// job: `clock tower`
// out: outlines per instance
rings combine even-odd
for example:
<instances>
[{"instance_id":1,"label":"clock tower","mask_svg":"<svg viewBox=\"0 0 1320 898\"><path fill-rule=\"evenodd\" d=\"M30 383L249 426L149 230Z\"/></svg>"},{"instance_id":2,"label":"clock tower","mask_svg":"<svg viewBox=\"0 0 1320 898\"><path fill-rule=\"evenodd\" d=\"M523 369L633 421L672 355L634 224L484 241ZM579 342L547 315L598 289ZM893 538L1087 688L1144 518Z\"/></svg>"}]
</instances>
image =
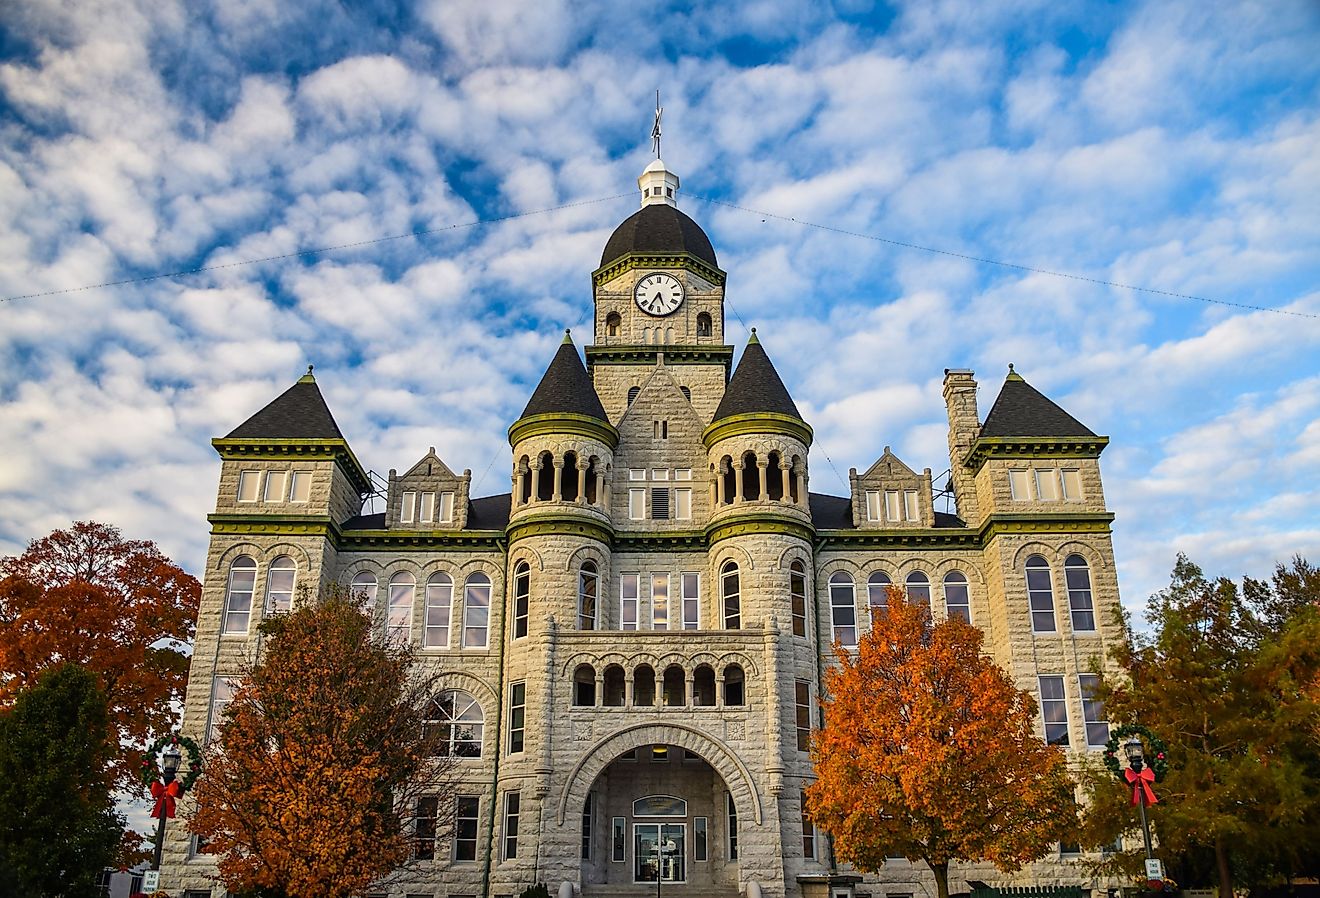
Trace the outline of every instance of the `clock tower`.
<instances>
[{"instance_id":1,"label":"clock tower","mask_svg":"<svg viewBox=\"0 0 1320 898\"><path fill-rule=\"evenodd\" d=\"M710 240L697 223L677 208L680 180L658 157L638 177L642 208L618 226L607 242L599 268L593 273L594 345L586 349L587 366L610 421L617 424L629 405L629 390L640 385L657 365L663 363L688 396L700 419L709 423L722 397L733 355L733 347L725 345L723 306L726 273L720 269Z\"/></svg>"}]
</instances>

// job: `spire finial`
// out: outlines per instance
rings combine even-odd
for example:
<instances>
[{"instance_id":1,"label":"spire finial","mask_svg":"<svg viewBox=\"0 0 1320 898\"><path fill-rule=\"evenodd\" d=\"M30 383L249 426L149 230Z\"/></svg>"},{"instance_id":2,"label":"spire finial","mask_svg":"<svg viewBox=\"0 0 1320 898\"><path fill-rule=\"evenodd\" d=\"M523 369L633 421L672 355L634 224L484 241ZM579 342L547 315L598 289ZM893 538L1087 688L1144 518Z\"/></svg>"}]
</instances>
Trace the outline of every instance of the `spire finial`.
<instances>
[{"instance_id":1,"label":"spire finial","mask_svg":"<svg viewBox=\"0 0 1320 898\"><path fill-rule=\"evenodd\" d=\"M307 368L307 373L299 379L299 383L316 383L313 374L313 365L309 364Z\"/></svg>"},{"instance_id":2,"label":"spire finial","mask_svg":"<svg viewBox=\"0 0 1320 898\"><path fill-rule=\"evenodd\" d=\"M571 329L565 328L564 336L561 344L572 344L571 333Z\"/></svg>"},{"instance_id":3,"label":"spire finial","mask_svg":"<svg viewBox=\"0 0 1320 898\"><path fill-rule=\"evenodd\" d=\"M651 134L653 151L656 159L660 159L661 155L661 121L663 109L660 103L660 92L657 88L656 95L656 106Z\"/></svg>"}]
</instances>

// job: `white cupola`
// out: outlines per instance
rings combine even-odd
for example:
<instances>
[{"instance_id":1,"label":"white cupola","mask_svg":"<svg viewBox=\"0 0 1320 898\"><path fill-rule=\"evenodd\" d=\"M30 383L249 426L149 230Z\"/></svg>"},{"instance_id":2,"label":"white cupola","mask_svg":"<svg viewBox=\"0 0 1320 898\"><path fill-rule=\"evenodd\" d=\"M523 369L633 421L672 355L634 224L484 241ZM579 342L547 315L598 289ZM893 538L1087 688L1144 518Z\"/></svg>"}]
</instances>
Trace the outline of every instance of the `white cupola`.
<instances>
[{"instance_id":1,"label":"white cupola","mask_svg":"<svg viewBox=\"0 0 1320 898\"><path fill-rule=\"evenodd\" d=\"M663 203L677 207L676 197L680 183L679 177L668 169L660 158L656 158L644 171L638 179L638 185L642 192L641 204L643 207L654 204Z\"/></svg>"}]
</instances>

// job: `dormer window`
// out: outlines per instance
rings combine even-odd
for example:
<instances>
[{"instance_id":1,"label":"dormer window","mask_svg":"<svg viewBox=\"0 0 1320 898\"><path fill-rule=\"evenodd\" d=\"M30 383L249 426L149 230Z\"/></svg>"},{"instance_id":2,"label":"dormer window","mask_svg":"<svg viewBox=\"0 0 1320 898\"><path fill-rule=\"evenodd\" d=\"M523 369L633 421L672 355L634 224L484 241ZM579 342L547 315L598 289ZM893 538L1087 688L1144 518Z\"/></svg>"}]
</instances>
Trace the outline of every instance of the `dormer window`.
<instances>
[{"instance_id":1,"label":"dormer window","mask_svg":"<svg viewBox=\"0 0 1320 898\"><path fill-rule=\"evenodd\" d=\"M413 523L415 510L416 497L416 493L412 491L404 491L401 497L401 504L399 518L400 523Z\"/></svg>"},{"instance_id":2,"label":"dormer window","mask_svg":"<svg viewBox=\"0 0 1320 898\"><path fill-rule=\"evenodd\" d=\"M418 516L419 522L424 523L432 523L434 520L436 494L433 492L421 492L420 497Z\"/></svg>"},{"instance_id":3,"label":"dormer window","mask_svg":"<svg viewBox=\"0 0 1320 898\"><path fill-rule=\"evenodd\" d=\"M873 522L882 521L881 500L881 492L876 490L866 492L866 498L867 520Z\"/></svg>"},{"instance_id":4,"label":"dormer window","mask_svg":"<svg viewBox=\"0 0 1320 898\"><path fill-rule=\"evenodd\" d=\"M295 503L307 503L310 499L310 491L312 472L308 471L294 471L291 476L291 481L289 501Z\"/></svg>"}]
</instances>

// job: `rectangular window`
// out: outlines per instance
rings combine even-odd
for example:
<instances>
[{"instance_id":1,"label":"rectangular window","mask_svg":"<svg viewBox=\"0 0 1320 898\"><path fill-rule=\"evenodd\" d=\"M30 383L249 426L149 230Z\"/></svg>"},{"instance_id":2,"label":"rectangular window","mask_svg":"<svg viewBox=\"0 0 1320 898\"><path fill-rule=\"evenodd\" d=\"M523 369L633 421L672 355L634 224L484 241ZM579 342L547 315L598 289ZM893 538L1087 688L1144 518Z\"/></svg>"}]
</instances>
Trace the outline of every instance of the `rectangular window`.
<instances>
[{"instance_id":1,"label":"rectangular window","mask_svg":"<svg viewBox=\"0 0 1320 898\"><path fill-rule=\"evenodd\" d=\"M670 490L666 487L652 487L651 492L651 518L655 520L667 520L670 516Z\"/></svg>"},{"instance_id":2,"label":"rectangular window","mask_svg":"<svg viewBox=\"0 0 1320 898\"><path fill-rule=\"evenodd\" d=\"M389 583L388 635L391 640L400 643L408 643L411 639L411 630L415 585L410 577Z\"/></svg>"},{"instance_id":3,"label":"rectangular window","mask_svg":"<svg viewBox=\"0 0 1320 898\"><path fill-rule=\"evenodd\" d=\"M1093 674L1080 674L1079 685L1086 728L1088 748L1102 748L1106 746L1110 736L1108 723L1105 717L1103 702L1093 697L1099 685L1100 678Z\"/></svg>"},{"instance_id":4,"label":"rectangular window","mask_svg":"<svg viewBox=\"0 0 1320 898\"><path fill-rule=\"evenodd\" d=\"M210 716L206 739L207 743L213 742L218 735L219 728L224 722L224 711L233 698L239 686L238 678L224 677L216 677L213 682L209 716Z\"/></svg>"},{"instance_id":5,"label":"rectangular window","mask_svg":"<svg viewBox=\"0 0 1320 898\"><path fill-rule=\"evenodd\" d=\"M1063 488L1063 499L1071 501L1083 499L1080 475L1080 471L1076 469L1064 469L1060 471Z\"/></svg>"},{"instance_id":6,"label":"rectangular window","mask_svg":"<svg viewBox=\"0 0 1320 898\"><path fill-rule=\"evenodd\" d=\"M794 569L790 571L791 619L792 635L799 637L806 637L806 618L806 578L804 572ZM800 563L794 562L796 568Z\"/></svg>"},{"instance_id":7,"label":"rectangular window","mask_svg":"<svg viewBox=\"0 0 1320 898\"><path fill-rule=\"evenodd\" d=\"M423 645L429 648L449 648L453 584L448 578L433 577L426 587L426 602Z\"/></svg>"},{"instance_id":8,"label":"rectangular window","mask_svg":"<svg viewBox=\"0 0 1320 898\"><path fill-rule=\"evenodd\" d=\"M810 748L811 715L810 698L810 685L805 681L795 681L795 717L797 741L797 750L801 752L809 752Z\"/></svg>"},{"instance_id":9,"label":"rectangular window","mask_svg":"<svg viewBox=\"0 0 1320 898\"><path fill-rule=\"evenodd\" d=\"M426 523L431 523L434 521L435 509L435 503L436 493L427 491L420 493L418 513L419 522Z\"/></svg>"},{"instance_id":10,"label":"rectangular window","mask_svg":"<svg viewBox=\"0 0 1320 898\"><path fill-rule=\"evenodd\" d=\"M708 818L703 816L694 817L693 824L693 861L708 861Z\"/></svg>"},{"instance_id":11,"label":"rectangular window","mask_svg":"<svg viewBox=\"0 0 1320 898\"><path fill-rule=\"evenodd\" d=\"M638 630L639 594L639 575L635 573L626 573L621 575L620 590L620 630Z\"/></svg>"},{"instance_id":12,"label":"rectangular window","mask_svg":"<svg viewBox=\"0 0 1320 898\"><path fill-rule=\"evenodd\" d=\"M454 518L454 506L455 494L451 491L447 491L440 494L440 507L438 521L446 523L452 522Z\"/></svg>"},{"instance_id":13,"label":"rectangular window","mask_svg":"<svg viewBox=\"0 0 1320 898\"><path fill-rule=\"evenodd\" d=\"M736 807L731 794L726 793L727 818L728 822L728 860L738 860L738 820Z\"/></svg>"},{"instance_id":14,"label":"rectangular window","mask_svg":"<svg viewBox=\"0 0 1320 898\"><path fill-rule=\"evenodd\" d=\"M437 834L438 800L437 796L423 796L418 798L415 807L413 831L413 858L423 860L430 860L434 858L435 839Z\"/></svg>"},{"instance_id":15,"label":"rectangular window","mask_svg":"<svg viewBox=\"0 0 1320 898\"><path fill-rule=\"evenodd\" d=\"M488 631L492 588L489 582L475 583L470 579L465 586L464 613L464 648L485 648L488 644Z\"/></svg>"},{"instance_id":16,"label":"rectangular window","mask_svg":"<svg viewBox=\"0 0 1320 898\"><path fill-rule=\"evenodd\" d=\"M692 481L692 469L675 469L674 474L674 480L679 481Z\"/></svg>"},{"instance_id":17,"label":"rectangular window","mask_svg":"<svg viewBox=\"0 0 1320 898\"><path fill-rule=\"evenodd\" d=\"M1029 472L1024 469L1009 470L1009 481L1011 498L1015 501L1029 501L1031 498L1029 482Z\"/></svg>"},{"instance_id":18,"label":"rectangular window","mask_svg":"<svg viewBox=\"0 0 1320 898\"><path fill-rule=\"evenodd\" d=\"M803 857L814 860L816 856L816 846L815 829L808 816L806 796L804 792L801 797L801 816Z\"/></svg>"},{"instance_id":19,"label":"rectangular window","mask_svg":"<svg viewBox=\"0 0 1320 898\"><path fill-rule=\"evenodd\" d=\"M685 572L680 575L681 583L681 595L683 619L683 629L688 630L700 629L700 574L693 572Z\"/></svg>"},{"instance_id":20,"label":"rectangular window","mask_svg":"<svg viewBox=\"0 0 1320 898\"><path fill-rule=\"evenodd\" d=\"M611 861L616 862L623 862L625 858L626 830L626 817L612 817L611 852Z\"/></svg>"},{"instance_id":21,"label":"rectangular window","mask_svg":"<svg viewBox=\"0 0 1320 898\"><path fill-rule=\"evenodd\" d=\"M904 505L905 519L908 521L920 521L919 495L918 491L912 490L908 490L904 492Z\"/></svg>"},{"instance_id":22,"label":"rectangular window","mask_svg":"<svg viewBox=\"0 0 1320 898\"><path fill-rule=\"evenodd\" d=\"M1060 676L1040 676L1039 681L1042 714L1045 726L1045 736L1048 744L1065 746L1069 745L1069 733L1066 698L1064 688L1064 678Z\"/></svg>"},{"instance_id":23,"label":"rectangular window","mask_svg":"<svg viewBox=\"0 0 1320 898\"><path fill-rule=\"evenodd\" d=\"M401 503L399 517L400 523L412 523L414 520L414 514L416 498L416 493L411 491L404 491L401 496Z\"/></svg>"},{"instance_id":24,"label":"rectangular window","mask_svg":"<svg viewBox=\"0 0 1320 898\"><path fill-rule=\"evenodd\" d=\"M455 829L453 861L475 861L477 856L477 844L479 800L476 796L458 796L456 800L455 815Z\"/></svg>"},{"instance_id":25,"label":"rectangular window","mask_svg":"<svg viewBox=\"0 0 1320 898\"><path fill-rule=\"evenodd\" d=\"M516 791L506 792L504 812L502 859L507 860L517 858L518 844L518 830L520 807L520 793Z\"/></svg>"},{"instance_id":26,"label":"rectangular window","mask_svg":"<svg viewBox=\"0 0 1320 898\"><path fill-rule=\"evenodd\" d=\"M1059 490L1058 473L1056 469L1035 469L1035 478L1037 497L1040 501L1058 501L1059 497Z\"/></svg>"},{"instance_id":27,"label":"rectangular window","mask_svg":"<svg viewBox=\"0 0 1320 898\"><path fill-rule=\"evenodd\" d=\"M885 491L885 505L886 519L891 522L901 521L900 492L896 491Z\"/></svg>"},{"instance_id":28,"label":"rectangular window","mask_svg":"<svg viewBox=\"0 0 1320 898\"><path fill-rule=\"evenodd\" d=\"M866 512L867 520L873 522L882 520L881 494L880 491L867 491L866 496Z\"/></svg>"},{"instance_id":29,"label":"rectangular window","mask_svg":"<svg viewBox=\"0 0 1320 898\"><path fill-rule=\"evenodd\" d=\"M291 484L289 501L295 503L307 503L310 499L310 489L312 477L312 471L293 471L291 477Z\"/></svg>"},{"instance_id":30,"label":"rectangular window","mask_svg":"<svg viewBox=\"0 0 1320 898\"><path fill-rule=\"evenodd\" d=\"M641 520L645 518L645 511L646 489L634 488L629 490L629 516L631 520Z\"/></svg>"},{"instance_id":31,"label":"rectangular window","mask_svg":"<svg viewBox=\"0 0 1320 898\"><path fill-rule=\"evenodd\" d=\"M652 630L669 630L669 573L651 574L651 596Z\"/></svg>"},{"instance_id":32,"label":"rectangular window","mask_svg":"<svg viewBox=\"0 0 1320 898\"><path fill-rule=\"evenodd\" d=\"M651 479L654 481L667 481L669 478L669 473L668 469L651 469Z\"/></svg>"},{"instance_id":33,"label":"rectangular window","mask_svg":"<svg viewBox=\"0 0 1320 898\"><path fill-rule=\"evenodd\" d=\"M691 507L692 490L687 488L678 488L674 490L674 518L678 520L690 520L692 516Z\"/></svg>"},{"instance_id":34,"label":"rectangular window","mask_svg":"<svg viewBox=\"0 0 1320 898\"><path fill-rule=\"evenodd\" d=\"M238 495L238 501L245 503L257 502L260 494L261 471L242 471L239 476Z\"/></svg>"},{"instance_id":35,"label":"rectangular window","mask_svg":"<svg viewBox=\"0 0 1320 898\"><path fill-rule=\"evenodd\" d=\"M509 733L508 740L508 750L510 754L524 752L526 691L525 682L515 682L510 685Z\"/></svg>"},{"instance_id":36,"label":"rectangular window","mask_svg":"<svg viewBox=\"0 0 1320 898\"><path fill-rule=\"evenodd\" d=\"M263 501L269 503L279 503L284 501L284 495L286 472L282 471L270 471L266 473L265 488L263 495Z\"/></svg>"},{"instance_id":37,"label":"rectangular window","mask_svg":"<svg viewBox=\"0 0 1320 898\"><path fill-rule=\"evenodd\" d=\"M588 793L584 802L582 814L581 848L580 855L581 859L590 860L591 856L592 828L594 805L593 794Z\"/></svg>"},{"instance_id":38,"label":"rectangular window","mask_svg":"<svg viewBox=\"0 0 1320 898\"><path fill-rule=\"evenodd\" d=\"M646 480L646 469L629 469L629 481L642 481Z\"/></svg>"}]
</instances>

